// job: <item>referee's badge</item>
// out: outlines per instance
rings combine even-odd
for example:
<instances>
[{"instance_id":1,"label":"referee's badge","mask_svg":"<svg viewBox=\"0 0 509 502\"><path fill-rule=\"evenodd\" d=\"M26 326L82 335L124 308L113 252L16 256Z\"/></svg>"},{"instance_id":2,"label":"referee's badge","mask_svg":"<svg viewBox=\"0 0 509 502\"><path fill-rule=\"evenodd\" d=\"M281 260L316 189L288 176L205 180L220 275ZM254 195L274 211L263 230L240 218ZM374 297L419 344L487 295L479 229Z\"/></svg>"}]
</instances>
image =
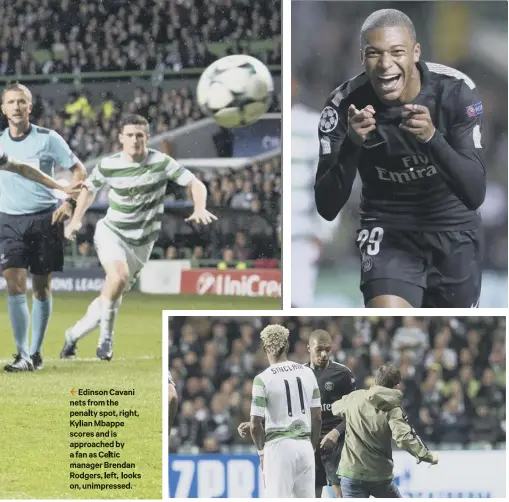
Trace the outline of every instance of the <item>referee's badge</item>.
<instances>
[{"instance_id":1,"label":"referee's badge","mask_svg":"<svg viewBox=\"0 0 509 502\"><path fill-rule=\"evenodd\" d=\"M337 125L339 120L338 118L338 114L336 110L330 106L326 106L323 110L320 119L319 126L319 130L324 133L328 133L334 130Z\"/></svg>"},{"instance_id":2,"label":"referee's badge","mask_svg":"<svg viewBox=\"0 0 509 502\"><path fill-rule=\"evenodd\" d=\"M334 386L333 382L329 381L327 382L326 382L324 386L325 390L330 391L332 391L334 387Z\"/></svg>"}]
</instances>

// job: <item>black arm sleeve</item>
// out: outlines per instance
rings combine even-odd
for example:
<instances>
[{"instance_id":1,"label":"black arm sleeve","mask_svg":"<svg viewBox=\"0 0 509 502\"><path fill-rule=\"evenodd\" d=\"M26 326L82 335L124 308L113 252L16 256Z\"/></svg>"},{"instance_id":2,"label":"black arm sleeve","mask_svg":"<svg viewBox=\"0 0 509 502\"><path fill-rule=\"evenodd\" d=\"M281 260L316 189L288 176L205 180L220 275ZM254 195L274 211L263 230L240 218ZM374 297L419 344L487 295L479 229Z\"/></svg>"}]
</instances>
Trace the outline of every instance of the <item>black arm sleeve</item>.
<instances>
[{"instance_id":1,"label":"black arm sleeve","mask_svg":"<svg viewBox=\"0 0 509 502\"><path fill-rule=\"evenodd\" d=\"M429 154L438 172L442 175L453 194L461 200L467 208L473 210L478 208L484 201L486 189L486 174L483 156L482 133L482 104L477 88L470 89L463 81L456 97L454 105L454 122L446 137L437 130L431 140L427 143Z\"/></svg>"},{"instance_id":2,"label":"black arm sleeve","mask_svg":"<svg viewBox=\"0 0 509 502\"><path fill-rule=\"evenodd\" d=\"M347 110L344 105L338 106L333 102L334 96L330 96L322 113L319 125L320 154L315 183L315 201L318 213L326 220L331 221L335 219L342 208L346 203L350 195L357 170L357 166L361 151L360 147L351 142L347 134Z\"/></svg>"},{"instance_id":3,"label":"black arm sleeve","mask_svg":"<svg viewBox=\"0 0 509 502\"><path fill-rule=\"evenodd\" d=\"M342 397L350 393L356 389L356 384L355 379L351 371L345 371L342 376L341 383L341 387ZM342 420L335 428L339 433L340 435L344 434L345 430L346 424L345 420Z\"/></svg>"}]
</instances>

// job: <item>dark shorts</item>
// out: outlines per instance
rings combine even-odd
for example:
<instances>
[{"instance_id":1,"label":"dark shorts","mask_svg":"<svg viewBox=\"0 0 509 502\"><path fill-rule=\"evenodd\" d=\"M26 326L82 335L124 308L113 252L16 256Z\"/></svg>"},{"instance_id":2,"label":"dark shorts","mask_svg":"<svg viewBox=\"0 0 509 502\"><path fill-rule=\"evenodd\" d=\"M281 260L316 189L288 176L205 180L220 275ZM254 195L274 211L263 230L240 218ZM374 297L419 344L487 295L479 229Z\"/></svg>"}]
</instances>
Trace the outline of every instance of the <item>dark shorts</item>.
<instances>
[{"instance_id":1,"label":"dark shorts","mask_svg":"<svg viewBox=\"0 0 509 502\"><path fill-rule=\"evenodd\" d=\"M0 213L0 267L4 270L11 268L21 268L29 270L33 275L44 275L54 272L62 271L64 260L64 246L63 223L51 225L52 214L55 208L40 212L27 215L13 215Z\"/></svg>"},{"instance_id":2,"label":"dark shorts","mask_svg":"<svg viewBox=\"0 0 509 502\"><path fill-rule=\"evenodd\" d=\"M344 434L340 436L340 437L334 448L328 451L322 450L319 447L315 453L315 466L316 470L315 483L316 487L339 485L340 481L337 472L340 460L341 451L344 443Z\"/></svg>"},{"instance_id":3,"label":"dark shorts","mask_svg":"<svg viewBox=\"0 0 509 502\"><path fill-rule=\"evenodd\" d=\"M358 231L357 242L361 255L361 287L365 305L374 297L384 295L400 296L414 307L455 308L472 308L478 305L481 289L481 230L429 232L406 231L369 227Z\"/></svg>"}]
</instances>

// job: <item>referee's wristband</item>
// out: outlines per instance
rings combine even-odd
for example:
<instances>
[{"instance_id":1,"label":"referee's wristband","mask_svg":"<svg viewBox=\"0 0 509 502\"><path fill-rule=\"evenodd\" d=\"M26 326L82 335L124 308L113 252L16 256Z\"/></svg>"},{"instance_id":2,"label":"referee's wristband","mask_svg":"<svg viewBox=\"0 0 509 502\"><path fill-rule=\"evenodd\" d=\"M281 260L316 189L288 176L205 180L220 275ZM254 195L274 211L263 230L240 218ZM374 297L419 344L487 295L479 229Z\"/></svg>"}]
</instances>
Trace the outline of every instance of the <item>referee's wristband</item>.
<instances>
[{"instance_id":1,"label":"referee's wristband","mask_svg":"<svg viewBox=\"0 0 509 502\"><path fill-rule=\"evenodd\" d=\"M257 450L257 452L259 456L263 456L264 454L264 450Z\"/></svg>"},{"instance_id":2,"label":"referee's wristband","mask_svg":"<svg viewBox=\"0 0 509 502\"><path fill-rule=\"evenodd\" d=\"M68 200L67 198L65 202L69 204L72 208L73 210L75 209L77 204L75 199L70 198Z\"/></svg>"}]
</instances>

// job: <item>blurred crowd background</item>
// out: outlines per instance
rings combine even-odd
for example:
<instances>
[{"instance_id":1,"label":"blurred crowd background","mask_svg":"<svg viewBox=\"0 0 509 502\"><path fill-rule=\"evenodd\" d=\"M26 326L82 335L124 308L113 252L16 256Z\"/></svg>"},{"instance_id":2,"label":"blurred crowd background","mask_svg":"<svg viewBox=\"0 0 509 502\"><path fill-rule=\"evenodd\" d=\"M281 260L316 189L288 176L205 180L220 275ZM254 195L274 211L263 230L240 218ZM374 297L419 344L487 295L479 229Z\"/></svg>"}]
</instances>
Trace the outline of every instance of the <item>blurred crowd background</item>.
<instances>
[{"instance_id":1,"label":"blurred crowd background","mask_svg":"<svg viewBox=\"0 0 509 502\"><path fill-rule=\"evenodd\" d=\"M197 155L193 141L178 143L186 134L193 135L200 131L192 126L204 117L195 100L195 88L202 70L218 58L232 54L249 54L268 64L276 80L276 92L269 112L281 112L281 97L279 81L281 58L281 0L269 3L259 0L92 0L86 3L49 0L16 0L12 2L0 2L0 17L3 29L0 35L0 83L19 81L29 87L33 94L32 123L57 130L90 171L98 157L120 151L118 123L122 116L131 113L140 114L149 120L151 137L164 137L185 127L191 128L189 133L169 137L154 146L177 158L184 157L203 158L204 148ZM202 166L188 166L208 185L210 209L222 218L213 230L205 231L184 223L182 219L190 214L189 192L173 186L168 193L163 231L152 258L187 258L206 265L249 266L251 260L270 259L276 266L280 256L280 225L281 167L280 154L275 154L262 160L229 165L223 159L232 156L232 133L217 128L206 133L214 138L206 158L223 158L217 164L209 162ZM66 264L84 267L98 264L93 247L93 227L106 208L107 191L103 190L86 216L77 246L68 246ZM0 127L7 128L7 121L1 116ZM202 143L203 134L195 143Z\"/></svg>"},{"instance_id":2,"label":"blurred crowd background","mask_svg":"<svg viewBox=\"0 0 509 502\"><path fill-rule=\"evenodd\" d=\"M483 259L484 274L481 307L507 307L507 217L508 213L507 198L507 104L508 75L507 38L507 3L494 1L472 2L348 2L307 1L294 3L292 7L292 75L298 87L293 96L295 102L319 114L328 96L334 88L363 71L360 59L360 28L367 16L377 9L394 8L405 12L413 21L422 50L422 59L450 66L464 72L475 81L483 98L485 155L488 182L486 200L481 208L484 230L485 249ZM310 230L306 238L315 243L319 254L319 272L314 303L323 306L363 306L358 286L360 261L355 241L355 232L358 227L358 210L361 184L357 178L350 199L333 226L322 233L312 196L307 198L307 207L299 206L300 214L292 210L292 219ZM307 188L292 179L292 195L303 199L302 190L312 191L317 160L307 164L307 169L314 173L308 177ZM318 156L318 138L314 136L314 150ZM296 112L292 120L307 120ZM292 164L301 161L292 154Z\"/></svg>"},{"instance_id":3,"label":"blurred crowd background","mask_svg":"<svg viewBox=\"0 0 509 502\"><path fill-rule=\"evenodd\" d=\"M193 267L243 268L252 267L275 268L279 266L281 255L281 156L261 164L256 162L241 169L190 169L208 187L208 208L220 219L213 225L206 227L188 224L184 219L188 205L184 202L190 199L189 189L177 186L170 186L167 197L167 210L163 218L162 231L152 253L151 259L182 259L191 260ZM91 210L85 215L83 228L77 239L77 253L69 258L79 267L99 264L93 245L94 228L103 212ZM108 195L106 189L99 194L98 203L106 204Z\"/></svg>"},{"instance_id":4,"label":"blurred crowd background","mask_svg":"<svg viewBox=\"0 0 509 502\"><path fill-rule=\"evenodd\" d=\"M187 0L183 1L165 0L91 0L85 3L49 0L17 0L12 2L2 2L0 9L3 28L0 38L0 75L15 76L45 74L112 71L153 70L162 66L178 71L184 68L204 68L217 58L207 45L216 42L232 43L228 53L236 54L248 51L268 64L281 64L280 42L272 49L253 53L250 48L250 42L277 38L281 33L281 1L277 0L272 2L241 0Z\"/></svg>"},{"instance_id":5,"label":"blurred crowd background","mask_svg":"<svg viewBox=\"0 0 509 502\"><path fill-rule=\"evenodd\" d=\"M241 422L249 421L253 377L268 366L268 360L260 345L259 332L268 324L280 323L290 329L290 360L305 363L309 361L307 343L312 330L325 328L333 338L331 359L348 366L355 376L358 388L368 388L373 384L375 371L384 363L392 363L400 368L403 380L404 407L412 424L429 447L442 449L489 448L505 448L506 414L506 318L502 317L253 317L175 317L169 319L169 368L177 388L180 404L177 421L170 436L170 452L205 452L250 451L253 447L250 440L242 440L235 430Z\"/></svg>"}]
</instances>

